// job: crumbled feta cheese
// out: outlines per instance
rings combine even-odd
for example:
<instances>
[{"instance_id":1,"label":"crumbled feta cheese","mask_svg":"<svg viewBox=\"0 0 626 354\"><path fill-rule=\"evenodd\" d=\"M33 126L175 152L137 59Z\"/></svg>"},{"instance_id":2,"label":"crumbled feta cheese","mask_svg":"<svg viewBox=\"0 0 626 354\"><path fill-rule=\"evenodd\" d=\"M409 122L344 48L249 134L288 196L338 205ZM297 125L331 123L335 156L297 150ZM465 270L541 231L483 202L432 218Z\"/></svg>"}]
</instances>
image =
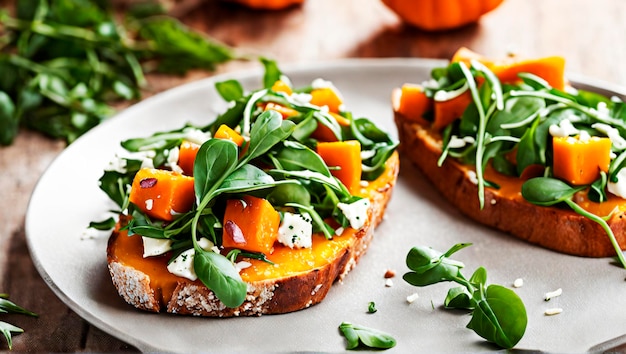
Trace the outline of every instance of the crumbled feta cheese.
<instances>
[{"instance_id":1,"label":"crumbled feta cheese","mask_svg":"<svg viewBox=\"0 0 626 354\"><path fill-rule=\"evenodd\" d=\"M591 138L590 134L586 131L583 130L582 132L581 130L578 136L578 140L581 142L587 142L592 139Z\"/></svg>"},{"instance_id":2,"label":"crumbled feta cheese","mask_svg":"<svg viewBox=\"0 0 626 354\"><path fill-rule=\"evenodd\" d=\"M344 215L349 221L352 228L357 230L361 228L365 223L367 219L367 214L370 204L369 199L364 198L350 204L344 203L338 203L337 205Z\"/></svg>"},{"instance_id":3,"label":"crumbled feta cheese","mask_svg":"<svg viewBox=\"0 0 626 354\"><path fill-rule=\"evenodd\" d=\"M549 132L551 136L556 137L567 137L573 135L579 134L580 131L575 127L569 119L563 119L557 124L553 124L549 126Z\"/></svg>"},{"instance_id":4,"label":"crumbled feta cheese","mask_svg":"<svg viewBox=\"0 0 626 354\"><path fill-rule=\"evenodd\" d=\"M607 183L607 190L611 193L619 197L626 199L626 169L622 168L624 169L620 169L616 176L617 182L611 182L610 179Z\"/></svg>"},{"instance_id":5,"label":"crumbled feta cheese","mask_svg":"<svg viewBox=\"0 0 626 354\"><path fill-rule=\"evenodd\" d=\"M452 135L449 142L448 143L448 147L451 148L460 148L464 147L468 144L473 144L475 143L475 139L471 136L467 136L460 138L455 135Z\"/></svg>"},{"instance_id":6,"label":"crumbled feta cheese","mask_svg":"<svg viewBox=\"0 0 626 354\"><path fill-rule=\"evenodd\" d=\"M340 228L335 229L335 235L340 236L343 234L344 230L344 228L342 227L338 227Z\"/></svg>"},{"instance_id":7,"label":"crumbled feta cheese","mask_svg":"<svg viewBox=\"0 0 626 354\"><path fill-rule=\"evenodd\" d=\"M369 185L369 181L363 180L362 179L359 183L362 188L367 188Z\"/></svg>"},{"instance_id":8,"label":"crumbled feta cheese","mask_svg":"<svg viewBox=\"0 0 626 354\"><path fill-rule=\"evenodd\" d=\"M80 237L81 240L94 239L98 238L101 236L106 236L106 237L110 236L110 232L109 230L105 231L100 230L90 227L84 228L81 234Z\"/></svg>"},{"instance_id":9,"label":"crumbled feta cheese","mask_svg":"<svg viewBox=\"0 0 626 354\"><path fill-rule=\"evenodd\" d=\"M239 271L246 269L252 266L252 263L245 261L242 261L235 263L235 268Z\"/></svg>"},{"instance_id":10,"label":"crumbled feta cheese","mask_svg":"<svg viewBox=\"0 0 626 354\"><path fill-rule=\"evenodd\" d=\"M179 155L179 147L175 147L167 151L167 161L165 165L171 168L172 171L180 173L184 173L183 172L182 168L178 165Z\"/></svg>"},{"instance_id":11,"label":"crumbled feta cheese","mask_svg":"<svg viewBox=\"0 0 626 354\"><path fill-rule=\"evenodd\" d=\"M312 246L312 218L308 213L298 214L287 212L285 212L278 231L278 241L283 244L291 248L308 248Z\"/></svg>"},{"instance_id":12,"label":"crumbled feta cheese","mask_svg":"<svg viewBox=\"0 0 626 354\"><path fill-rule=\"evenodd\" d=\"M116 152L113 158L107 164L104 169L106 171L115 171L121 173L126 173L127 161L125 160L132 160L141 161L141 168L154 168L153 159L156 155L155 151L151 150L142 151L136 152L129 152L125 150L121 150Z\"/></svg>"},{"instance_id":13,"label":"crumbled feta cheese","mask_svg":"<svg viewBox=\"0 0 626 354\"><path fill-rule=\"evenodd\" d=\"M334 88L333 82L325 80L321 78L316 78L318 79L313 80L311 86L314 90L315 89Z\"/></svg>"},{"instance_id":14,"label":"crumbled feta cheese","mask_svg":"<svg viewBox=\"0 0 626 354\"><path fill-rule=\"evenodd\" d=\"M436 80L431 78L431 79L424 81L421 84L422 87L430 89L435 89L439 88L439 84Z\"/></svg>"},{"instance_id":15,"label":"crumbled feta cheese","mask_svg":"<svg viewBox=\"0 0 626 354\"><path fill-rule=\"evenodd\" d=\"M183 252L170 263L167 267L168 271L172 274L189 279L190 280L195 281L197 278L193 265L195 252L193 248L192 248Z\"/></svg>"},{"instance_id":16,"label":"crumbled feta cheese","mask_svg":"<svg viewBox=\"0 0 626 354\"><path fill-rule=\"evenodd\" d=\"M466 173L467 177L471 183L475 184L476 186L478 183L478 179L475 171L469 170Z\"/></svg>"},{"instance_id":17,"label":"crumbled feta cheese","mask_svg":"<svg viewBox=\"0 0 626 354\"><path fill-rule=\"evenodd\" d=\"M559 314L563 312L563 309L561 308L552 308L545 310L544 314L550 316Z\"/></svg>"},{"instance_id":18,"label":"crumbled feta cheese","mask_svg":"<svg viewBox=\"0 0 626 354\"><path fill-rule=\"evenodd\" d=\"M291 100L295 103L300 105L304 105L309 104L312 99L312 95L307 93L299 93L295 92L290 95Z\"/></svg>"},{"instance_id":19,"label":"crumbled feta cheese","mask_svg":"<svg viewBox=\"0 0 626 354\"><path fill-rule=\"evenodd\" d=\"M552 298L560 296L562 294L562 290L563 289L559 288L557 290L550 292L546 293L545 296L545 301L548 301Z\"/></svg>"},{"instance_id":20,"label":"crumbled feta cheese","mask_svg":"<svg viewBox=\"0 0 626 354\"><path fill-rule=\"evenodd\" d=\"M152 210L154 202L154 200L152 199L149 199L145 200L146 211L147 210Z\"/></svg>"},{"instance_id":21,"label":"crumbled feta cheese","mask_svg":"<svg viewBox=\"0 0 626 354\"><path fill-rule=\"evenodd\" d=\"M386 280L385 278L385 287L392 287L393 285L393 280L391 278L387 278Z\"/></svg>"},{"instance_id":22,"label":"crumbled feta cheese","mask_svg":"<svg viewBox=\"0 0 626 354\"><path fill-rule=\"evenodd\" d=\"M185 133L184 139L188 141L196 144L201 145L205 142L211 138L211 134L195 128L189 127L183 130L184 135Z\"/></svg>"},{"instance_id":23,"label":"crumbled feta cheese","mask_svg":"<svg viewBox=\"0 0 626 354\"><path fill-rule=\"evenodd\" d=\"M523 286L524 282L522 278L520 278L516 279L513 283L513 287L515 288L519 288Z\"/></svg>"},{"instance_id":24,"label":"crumbled feta cheese","mask_svg":"<svg viewBox=\"0 0 626 354\"><path fill-rule=\"evenodd\" d=\"M626 149L626 140L620 135L619 130L607 124L603 123L593 123L591 127L603 133L611 140L612 144L617 150L621 150Z\"/></svg>"},{"instance_id":25,"label":"crumbled feta cheese","mask_svg":"<svg viewBox=\"0 0 626 354\"><path fill-rule=\"evenodd\" d=\"M409 303L413 303L415 301L419 298L419 294L418 293L414 293L406 297L406 301Z\"/></svg>"},{"instance_id":26,"label":"crumbled feta cheese","mask_svg":"<svg viewBox=\"0 0 626 354\"><path fill-rule=\"evenodd\" d=\"M161 239L149 237L142 237L143 243L143 258L160 255L165 253L171 250L172 241L169 239Z\"/></svg>"}]
</instances>

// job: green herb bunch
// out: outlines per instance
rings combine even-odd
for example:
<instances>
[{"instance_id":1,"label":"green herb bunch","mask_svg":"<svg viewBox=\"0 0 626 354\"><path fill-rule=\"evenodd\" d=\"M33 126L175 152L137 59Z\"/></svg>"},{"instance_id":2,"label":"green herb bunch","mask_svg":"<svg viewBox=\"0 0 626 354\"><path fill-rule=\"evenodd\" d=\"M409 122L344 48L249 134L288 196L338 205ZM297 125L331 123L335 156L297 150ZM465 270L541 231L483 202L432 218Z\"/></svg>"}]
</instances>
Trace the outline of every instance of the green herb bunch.
<instances>
[{"instance_id":1,"label":"green herb bunch","mask_svg":"<svg viewBox=\"0 0 626 354\"><path fill-rule=\"evenodd\" d=\"M157 1L132 8L126 13L123 22L118 21L113 10L106 0L21 0L15 2L15 17L4 10L0 11L1 32L0 73L0 144L7 145L12 143L21 125L48 135L71 142L115 112L114 104L140 98L142 89L147 89L145 73L151 71L175 74L181 74L191 69L213 69L215 65L236 58L232 50L186 27L173 17L165 16Z\"/></svg>"},{"instance_id":2,"label":"green herb bunch","mask_svg":"<svg viewBox=\"0 0 626 354\"><path fill-rule=\"evenodd\" d=\"M487 272L484 267L479 267L468 280L462 275L461 270L465 265L461 262L451 259L450 256L460 250L472 244L456 244L444 254L427 247L415 247L410 250L406 258L406 264L411 271L404 274L403 279L411 285L422 287L442 282L455 282L462 286L449 289L443 305L447 308L462 309L471 311L471 318L467 327L485 339L507 349L513 348L521 339L525 332L527 324L527 315L525 307L522 301L516 293L510 289L496 284L487 285Z\"/></svg>"},{"instance_id":3,"label":"green herb bunch","mask_svg":"<svg viewBox=\"0 0 626 354\"><path fill-rule=\"evenodd\" d=\"M606 126L616 130L622 139L626 136L626 105L619 97L610 97L580 89L556 90L540 77L527 73L520 74L521 83L517 84L502 84L488 68L474 60L469 67L463 62L455 62L444 68L438 68L432 71L432 84L425 89L428 96L433 97L437 91L453 92L470 92L472 101L460 118L446 127L443 132L443 150L439 160L440 166L449 156L465 164L475 166L480 207L484 207L484 187L499 188L497 184L486 179L484 174L488 165L501 174L519 177L531 165L543 165L543 176L526 182L521 194L527 201L539 205L568 205L576 212L598 223L606 232L615 249L621 264L626 268L626 261L604 216L596 216L584 210L571 200L576 192L586 192L588 199L594 202L603 202L607 200L607 184L618 182L618 173L624 167L626 159L626 144L612 144L613 157L608 173L602 172L597 180L588 185L572 186L555 178L552 169L552 143L550 127L559 124L564 120L570 121L577 131L587 132L591 136L607 136ZM472 142L459 146L450 143L454 136ZM509 158L511 154L515 156L514 162Z\"/></svg>"},{"instance_id":4,"label":"green herb bunch","mask_svg":"<svg viewBox=\"0 0 626 354\"><path fill-rule=\"evenodd\" d=\"M34 313L23 308L9 300L7 294L0 294L0 314L20 314L33 317L38 317L38 315ZM0 320L0 331L6 339L7 343L9 349L12 349L12 333L23 333L23 329L6 322Z\"/></svg>"},{"instance_id":5,"label":"green herb bunch","mask_svg":"<svg viewBox=\"0 0 626 354\"><path fill-rule=\"evenodd\" d=\"M236 249L225 255L203 249L197 241L203 236L219 247L222 243L224 205L226 199L248 194L267 199L276 210L308 213L312 217L313 232L322 234L329 239L335 237L335 230L326 220L331 219L343 227L349 227L349 222L337 206L338 202L351 203L362 198L350 194L346 187L332 175L329 168L315 150L317 140L310 136L318 125L324 125L334 132L338 140L359 140L363 151L369 151L367 158L362 160L363 170L362 179L371 180L376 178L385 170L385 163L398 144L366 118L353 119L349 111L342 114L351 121L350 127L343 127L322 107L300 102L291 95L273 91L270 87L279 79L286 79L274 61L262 59L265 69L264 88L247 94L239 81L230 80L216 84L216 89L231 107L208 125L201 127L186 126L178 130L157 133L149 137L126 140L120 144L130 153L151 152L153 166L165 166L170 150L179 146L189 135L190 129L211 136L223 123L239 132L247 139L242 148L225 139L209 139L201 145L196 157L193 171L196 203L193 209L168 223L151 219L128 201L129 187L142 162L132 158L125 158L125 171L107 170L100 179L100 188L132 218L126 227L128 234L173 240L173 258L192 247L195 251L194 268L199 278L226 306L237 307L245 300L246 285L241 279L233 263L238 256L267 260L266 255ZM262 108L266 102L279 103L299 113L285 120L280 113ZM97 227L111 227L116 221L111 219L106 222L91 225ZM311 86L296 90L298 95L312 91Z\"/></svg>"}]
</instances>

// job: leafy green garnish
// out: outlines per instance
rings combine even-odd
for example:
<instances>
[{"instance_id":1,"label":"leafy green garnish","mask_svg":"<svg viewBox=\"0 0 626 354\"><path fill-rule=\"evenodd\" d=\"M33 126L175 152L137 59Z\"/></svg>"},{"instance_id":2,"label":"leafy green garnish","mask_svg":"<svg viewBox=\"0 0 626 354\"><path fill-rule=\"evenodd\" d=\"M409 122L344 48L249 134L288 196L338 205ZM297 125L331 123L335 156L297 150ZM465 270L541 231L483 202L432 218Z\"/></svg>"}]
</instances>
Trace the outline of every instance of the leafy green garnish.
<instances>
[{"instance_id":1,"label":"leafy green garnish","mask_svg":"<svg viewBox=\"0 0 626 354\"><path fill-rule=\"evenodd\" d=\"M482 267L478 268L468 281L461 273L464 264L449 257L456 252L472 244L456 244L445 253L441 253L428 247L413 247L407 255L406 264L411 271L404 274L403 279L410 284L416 286L426 286L441 282L456 282L462 286L449 289L444 303L446 307L469 310L472 317L467 327L485 339L507 349L513 348L524 335L527 323L527 316L525 306L516 293L509 289L499 285L487 285L487 271Z\"/></svg>"},{"instance_id":2,"label":"leafy green garnish","mask_svg":"<svg viewBox=\"0 0 626 354\"><path fill-rule=\"evenodd\" d=\"M20 314L33 317L38 317L38 315L34 313L23 308L9 300L7 294L0 294L0 314ZM6 339L7 343L9 349L12 349L12 333L24 333L23 329L3 321L0 321L0 331Z\"/></svg>"},{"instance_id":3,"label":"leafy green garnish","mask_svg":"<svg viewBox=\"0 0 626 354\"><path fill-rule=\"evenodd\" d=\"M340 331L347 341L346 349L351 350L361 347L380 349L386 349L393 348L396 344L396 340L390 335L384 332L371 328L354 324L347 322L343 322L339 327Z\"/></svg>"},{"instance_id":4,"label":"leafy green garnish","mask_svg":"<svg viewBox=\"0 0 626 354\"><path fill-rule=\"evenodd\" d=\"M20 125L71 142L115 112L114 105L130 100L139 99L147 84L145 74L154 71L173 74L181 74L191 69L213 70L216 65L237 58L230 48L186 27L174 18L164 15L164 10L154 5L150 11L127 11L123 22L118 20L106 1L88 0L16 0L15 17L4 10L0 11L0 22L3 27L3 44L0 54L0 70L3 74L0 84L0 145L11 145Z\"/></svg>"}]
</instances>

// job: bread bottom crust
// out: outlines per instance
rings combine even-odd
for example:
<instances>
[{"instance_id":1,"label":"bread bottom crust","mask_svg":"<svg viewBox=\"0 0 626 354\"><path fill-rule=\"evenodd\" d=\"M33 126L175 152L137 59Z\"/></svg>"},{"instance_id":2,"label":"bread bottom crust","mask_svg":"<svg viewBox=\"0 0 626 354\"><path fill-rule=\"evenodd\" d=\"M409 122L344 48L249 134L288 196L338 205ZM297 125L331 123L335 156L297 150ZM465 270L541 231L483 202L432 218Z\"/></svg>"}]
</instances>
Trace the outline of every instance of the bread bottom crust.
<instances>
[{"instance_id":1,"label":"bread bottom crust","mask_svg":"<svg viewBox=\"0 0 626 354\"><path fill-rule=\"evenodd\" d=\"M126 234L115 230L109 239L107 250L108 267L112 281L120 296L128 303L139 309L156 312L165 312L188 315L213 317L258 316L265 314L275 314L291 312L307 308L322 301L335 281L342 281L348 272L353 269L360 258L366 251L373 237L375 229L382 220L398 174L399 166L398 154L396 152L387 162L389 180L381 186L375 189L369 196L371 204L366 225L351 236L353 240L333 259L326 264L298 274L275 279L248 282L246 299L242 305L236 308L228 308L218 299L213 292L199 282L177 277L176 285L156 287L148 274L125 263L115 255L114 249L119 237ZM162 294L168 288L174 289L171 294Z\"/></svg>"},{"instance_id":2,"label":"bread bottom crust","mask_svg":"<svg viewBox=\"0 0 626 354\"><path fill-rule=\"evenodd\" d=\"M396 112L395 118L400 140L400 153L408 158L452 205L469 217L481 223L505 232L534 244L563 253L587 257L602 257L615 256L616 252L606 233L599 224L569 209L554 207L537 206L528 202L521 197L521 192L514 196L504 194L497 189L486 187L483 210L479 208L478 187L471 177L473 171L472 167L462 165L450 157L441 166L437 166L442 149L441 138L419 123L410 121ZM612 213L608 223L622 249L626 249L626 218L622 209Z\"/></svg>"}]
</instances>

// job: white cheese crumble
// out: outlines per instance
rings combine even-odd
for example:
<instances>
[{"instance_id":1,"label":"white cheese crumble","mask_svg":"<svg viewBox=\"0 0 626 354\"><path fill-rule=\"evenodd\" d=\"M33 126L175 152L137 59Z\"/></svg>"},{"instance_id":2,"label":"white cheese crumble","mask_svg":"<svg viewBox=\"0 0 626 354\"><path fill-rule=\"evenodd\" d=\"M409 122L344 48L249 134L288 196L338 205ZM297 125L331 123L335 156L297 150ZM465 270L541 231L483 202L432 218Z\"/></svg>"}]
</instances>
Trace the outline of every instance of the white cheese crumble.
<instances>
[{"instance_id":1,"label":"white cheese crumble","mask_svg":"<svg viewBox=\"0 0 626 354\"><path fill-rule=\"evenodd\" d=\"M469 170L466 173L467 177L471 183L475 184L473 185L478 185L478 179L475 171Z\"/></svg>"},{"instance_id":2,"label":"white cheese crumble","mask_svg":"<svg viewBox=\"0 0 626 354\"><path fill-rule=\"evenodd\" d=\"M194 128L188 127L183 130L184 135L184 139L188 141L196 144L201 145L205 142L211 138L211 134L207 132L203 132L202 130Z\"/></svg>"},{"instance_id":3,"label":"white cheese crumble","mask_svg":"<svg viewBox=\"0 0 626 354\"><path fill-rule=\"evenodd\" d=\"M626 140L620 135L619 130L607 124L603 123L593 123L591 127L605 134L611 141L613 145L617 150L621 150L626 149Z\"/></svg>"},{"instance_id":4,"label":"white cheese crumble","mask_svg":"<svg viewBox=\"0 0 626 354\"><path fill-rule=\"evenodd\" d=\"M452 135L448 144L449 149L450 148L460 148L464 147L468 144L473 144L475 143L475 139L471 136L467 136L460 138L455 135Z\"/></svg>"},{"instance_id":5,"label":"white cheese crumble","mask_svg":"<svg viewBox=\"0 0 626 354\"><path fill-rule=\"evenodd\" d=\"M616 174L617 182L613 182L609 181L607 183L607 190L611 193L619 197L626 199L626 169L622 169Z\"/></svg>"},{"instance_id":6,"label":"white cheese crumble","mask_svg":"<svg viewBox=\"0 0 626 354\"><path fill-rule=\"evenodd\" d=\"M580 131L575 127L569 119L563 119L557 124L553 124L549 126L549 132L551 136L556 137L567 137L573 135L579 134Z\"/></svg>"},{"instance_id":7,"label":"white cheese crumble","mask_svg":"<svg viewBox=\"0 0 626 354\"><path fill-rule=\"evenodd\" d=\"M175 147L171 149L166 151L167 155L167 161L165 165L168 167L170 167L172 171L179 173L183 173L183 172L182 168L178 165L179 155L179 148Z\"/></svg>"},{"instance_id":8,"label":"white cheese crumble","mask_svg":"<svg viewBox=\"0 0 626 354\"><path fill-rule=\"evenodd\" d=\"M171 250L172 241L169 239L161 239L149 237L142 237L143 243L143 258L160 255L165 253Z\"/></svg>"},{"instance_id":9,"label":"white cheese crumble","mask_svg":"<svg viewBox=\"0 0 626 354\"><path fill-rule=\"evenodd\" d=\"M333 83L322 78L317 78L312 81L311 86L313 89L317 89L334 88L334 87Z\"/></svg>"},{"instance_id":10,"label":"white cheese crumble","mask_svg":"<svg viewBox=\"0 0 626 354\"><path fill-rule=\"evenodd\" d=\"M418 293L414 293L406 297L406 301L409 303L413 303L415 301L419 298L419 294Z\"/></svg>"},{"instance_id":11,"label":"white cheese crumble","mask_svg":"<svg viewBox=\"0 0 626 354\"><path fill-rule=\"evenodd\" d=\"M308 213L298 214L287 212L285 212L278 230L278 241L283 244L291 248L310 248L312 245L312 218Z\"/></svg>"},{"instance_id":12,"label":"white cheese crumble","mask_svg":"<svg viewBox=\"0 0 626 354\"><path fill-rule=\"evenodd\" d=\"M365 223L367 219L367 213L370 206L370 202L368 198L363 198L355 202L349 204L345 203L338 203L337 205L344 215L349 221L352 228L357 230L361 228Z\"/></svg>"},{"instance_id":13,"label":"white cheese crumble","mask_svg":"<svg viewBox=\"0 0 626 354\"><path fill-rule=\"evenodd\" d=\"M559 314L563 312L563 309L561 308L549 308L551 309L546 309L544 313L549 316L555 315Z\"/></svg>"},{"instance_id":14,"label":"white cheese crumble","mask_svg":"<svg viewBox=\"0 0 626 354\"><path fill-rule=\"evenodd\" d=\"M177 276L186 278L194 282L197 278L193 265L195 252L193 248L192 248L183 252L172 261L167 267L168 271L172 274Z\"/></svg>"},{"instance_id":15,"label":"white cheese crumble","mask_svg":"<svg viewBox=\"0 0 626 354\"><path fill-rule=\"evenodd\" d=\"M240 271L244 269L246 269L252 266L252 263L245 261L242 261L235 263L235 266L238 271Z\"/></svg>"},{"instance_id":16,"label":"white cheese crumble","mask_svg":"<svg viewBox=\"0 0 626 354\"><path fill-rule=\"evenodd\" d=\"M340 236L343 234L344 230L344 228L342 227L338 227L340 228L335 229L335 235Z\"/></svg>"},{"instance_id":17,"label":"white cheese crumble","mask_svg":"<svg viewBox=\"0 0 626 354\"><path fill-rule=\"evenodd\" d=\"M149 199L145 200L146 211L147 210L152 210L154 202L154 200L152 199Z\"/></svg>"},{"instance_id":18,"label":"white cheese crumble","mask_svg":"<svg viewBox=\"0 0 626 354\"><path fill-rule=\"evenodd\" d=\"M559 288L558 289L554 291L548 292L545 295L545 301L548 301L553 298L562 295L562 290L563 289Z\"/></svg>"},{"instance_id":19,"label":"white cheese crumble","mask_svg":"<svg viewBox=\"0 0 626 354\"><path fill-rule=\"evenodd\" d=\"M194 262L195 251L193 247L183 252L172 261L167 267L168 271L172 274L189 279L190 280L195 281L197 278L193 264ZM219 249L215 246L213 242L206 238L201 238L198 242L199 246L206 251L211 251L219 254Z\"/></svg>"},{"instance_id":20,"label":"white cheese crumble","mask_svg":"<svg viewBox=\"0 0 626 354\"><path fill-rule=\"evenodd\" d=\"M307 93L300 93L294 92L289 96L293 102L300 105L304 105L309 104L312 99L312 95Z\"/></svg>"},{"instance_id":21,"label":"white cheese crumble","mask_svg":"<svg viewBox=\"0 0 626 354\"><path fill-rule=\"evenodd\" d=\"M513 287L515 288L519 288L523 286L524 282L522 278L520 278L516 279L513 283Z\"/></svg>"},{"instance_id":22,"label":"white cheese crumble","mask_svg":"<svg viewBox=\"0 0 626 354\"><path fill-rule=\"evenodd\" d=\"M141 168L154 168L153 159L156 155L155 151L151 150L135 152L129 152L125 150L121 150L116 152L113 158L107 164L104 169L106 171L115 171L121 173L127 173L126 166L127 168L126 160L132 160L141 161Z\"/></svg>"},{"instance_id":23,"label":"white cheese crumble","mask_svg":"<svg viewBox=\"0 0 626 354\"><path fill-rule=\"evenodd\" d=\"M580 131L578 138L579 141L582 142L588 142L591 138L590 134L586 131Z\"/></svg>"},{"instance_id":24,"label":"white cheese crumble","mask_svg":"<svg viewBox=\"0 0 626 354\"><path fill-rule=\"evenodd\" d=\"M385 278L385 287L392 287L393 285L393 280L391 278L387 278L386 280Z\"/></svg>"}]
</instances>

